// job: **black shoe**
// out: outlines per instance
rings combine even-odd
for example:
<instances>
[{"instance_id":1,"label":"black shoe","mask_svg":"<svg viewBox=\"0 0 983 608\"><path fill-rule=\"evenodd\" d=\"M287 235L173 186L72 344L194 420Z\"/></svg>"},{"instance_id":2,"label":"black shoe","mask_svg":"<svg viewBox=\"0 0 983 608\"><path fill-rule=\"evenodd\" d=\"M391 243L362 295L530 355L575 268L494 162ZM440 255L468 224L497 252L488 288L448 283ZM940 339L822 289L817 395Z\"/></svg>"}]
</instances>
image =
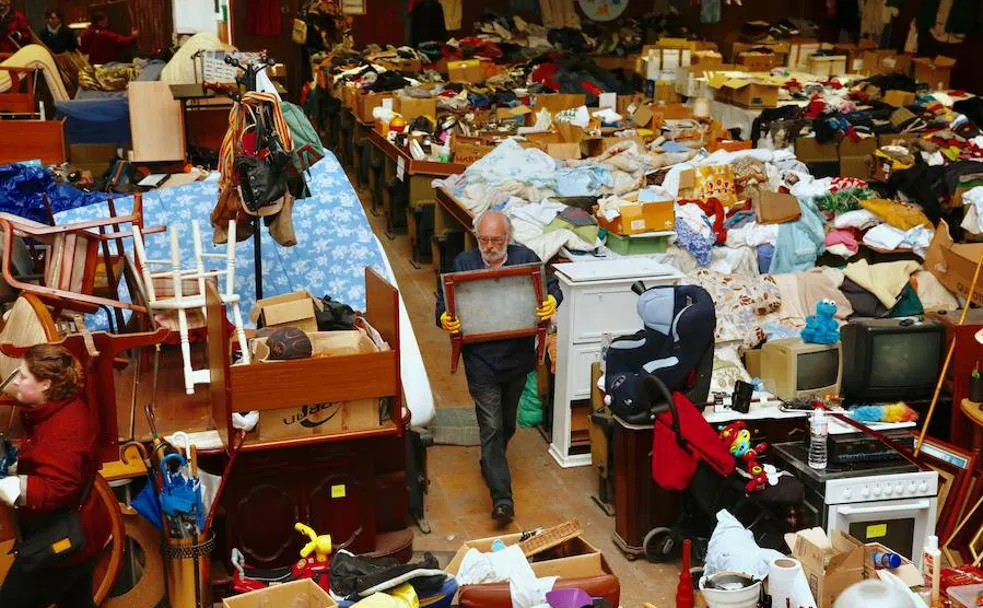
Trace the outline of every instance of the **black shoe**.
<instances>
[{"instance_id":1,"label":"black shoe","mask_svg":"<svg viewBox=\"0 0 983 608\"><path fill-rule=\"evenodd\" d=\"M514 517L514 509L512 505L503 503L495 507L492 512L491 517L495 520L501 523L508 523L512 521Z\"/></svg>"}]
</instances>

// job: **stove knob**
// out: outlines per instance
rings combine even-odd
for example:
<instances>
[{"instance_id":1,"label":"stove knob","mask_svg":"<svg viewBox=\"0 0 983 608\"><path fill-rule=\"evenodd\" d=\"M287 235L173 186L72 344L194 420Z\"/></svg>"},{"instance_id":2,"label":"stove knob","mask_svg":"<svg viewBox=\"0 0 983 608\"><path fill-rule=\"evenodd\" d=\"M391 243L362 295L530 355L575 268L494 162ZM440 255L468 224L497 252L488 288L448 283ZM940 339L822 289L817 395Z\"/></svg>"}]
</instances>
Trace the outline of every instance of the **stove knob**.
<instances>
[{"instance_id":1,"label":"stove knob","mask_svg":"<svg viewBox=\"0 0 983 608\"><path fill-rule=\"evenodd\" d=\"M903 483L899 482L900 483L897 483L895 488L896 494L900 496L904 493L904 487Z\"/></svg>"},{"instance_id":2,"label":"stove knob","mask_svg":"<svg viewBox=\"0 0 983 608\"><path fill-rule=\"evenodd\" d=\"M880 496L881 492L881 487L875 485L872 491L874 497L879 496Z\"/></svg>"},{"instance_id":3,"label":"stove knob","mask_svg":"<svg viewBox=\"0 0 983 608\"><path fill-rule=\"evenodd\" d=\"M870 495L870 489L866 486L862 489L861 494L863 498L868 498Z\"/></svg>"},{"instance_id":4,"label":"stove knob","mask_svg":"<svg viewBox=\"0 0 983 608\"><path fill-rule=\"evenodd\" d=\"M928 490L928 486L927 482L923 481L919 484L919 489L921 492L925 492Z\"/></svg>"},{"instance_id":5,"label":"stove knob","mask_svg":"<svg viewBox=\"0 0 983 608\"><path fill-rule=\"evenodd\" d=\"M842 496L844 500L848 500L851 498L852 494L851 490L848 488L843 490Z\"/></svg>"},{"instance_id":6,"label":"stove knob","mask_svg":"<svg viewBox=\"0 0 983 608\"><path fill-rule=\"evenodd\" d=\"M917 488L915 482L910 482L907 487L908 494L913 494L915 493Z\"/></svg>"},{"instance_id":7,"label":"stove knob","mask_svg":"<svg viewBox=\"0 0 983 608\"><path fill-rule=\"evenodd\" d=\"M889 496L893 494L894 488L889 484L884 488L884 492L885 496Z\"/></svg>"}]
</instances>

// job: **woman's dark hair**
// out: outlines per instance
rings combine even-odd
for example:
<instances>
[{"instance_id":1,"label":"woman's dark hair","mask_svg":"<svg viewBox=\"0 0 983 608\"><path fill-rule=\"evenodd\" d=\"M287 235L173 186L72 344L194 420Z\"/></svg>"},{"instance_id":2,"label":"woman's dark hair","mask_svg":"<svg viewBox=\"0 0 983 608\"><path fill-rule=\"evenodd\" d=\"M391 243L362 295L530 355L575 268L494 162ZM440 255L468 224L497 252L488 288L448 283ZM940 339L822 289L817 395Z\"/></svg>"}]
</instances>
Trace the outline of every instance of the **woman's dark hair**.
<instances>
[{"instance_id":1,"label":"woman's dark hair","mask_svg":"<svg viewBox=\"0 0 983 608\"><path fill-rule=\"evenodd\" d=\"M49 380L51 385L46 394L48 401L57 401L71 398L81 392L84 382L84 373L78 360L64 347L51 344L38 344L27 349L24 355L24 361L28 369L38 381Z\"/></svg>"},{"instance_id":2,"label":"woman's dark hair","mask_svg":"<svg viewBox=\"0 0 983 608\"><path fill-rule=\"evenodd\" d=\"M45 11L45 19L50 18L50 16L54 15L58 17L59 21L64 22L64 15L62 9L52 8Z\"/></svg>"},{"instance_id":3,"label":"woman's dark hair","mask_svg":"<svg viewBox=\"0 0 983 608\"><path fill-rule=\"evenodd\" d=\"M97 25L107 20L108 18L105 12L99 11L95 11L91 13L90 22L95 25Z\"/></svg>"}]
</instances>

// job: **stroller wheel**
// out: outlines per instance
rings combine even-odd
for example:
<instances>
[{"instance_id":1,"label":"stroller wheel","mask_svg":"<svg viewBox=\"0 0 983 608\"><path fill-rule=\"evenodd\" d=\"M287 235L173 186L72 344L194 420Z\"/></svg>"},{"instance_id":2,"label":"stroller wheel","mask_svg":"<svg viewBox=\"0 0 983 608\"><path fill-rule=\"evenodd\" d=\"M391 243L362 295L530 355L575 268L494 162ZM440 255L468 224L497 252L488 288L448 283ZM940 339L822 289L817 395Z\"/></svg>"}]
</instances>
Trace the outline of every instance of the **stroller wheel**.
<instances>
[{"instance_id":1,"label":"stroller wheel","mask_svg":"<svg viewBox=\"0 0 983 608\"><path fill-rule=\"evenodd\" d=\"M680 546L679 537L671 528L660 527L653 529L647 533L643 541L643 546L646 557L651 561L655 563L660 563L670 561L674 556Z\"/></svg>"}]
</instances>

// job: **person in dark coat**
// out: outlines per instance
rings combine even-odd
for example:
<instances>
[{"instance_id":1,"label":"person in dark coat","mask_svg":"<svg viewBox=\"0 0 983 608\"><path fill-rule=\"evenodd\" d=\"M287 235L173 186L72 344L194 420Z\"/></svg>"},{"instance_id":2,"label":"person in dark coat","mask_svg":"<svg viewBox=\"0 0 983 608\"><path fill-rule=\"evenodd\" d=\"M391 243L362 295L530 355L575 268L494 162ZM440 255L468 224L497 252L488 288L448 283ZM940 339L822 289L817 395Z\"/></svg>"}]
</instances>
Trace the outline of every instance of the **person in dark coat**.
<instances>
[{"instance_id":1,"label":"person in dark coat","mask_svg":"<svg viewBox=\"0 0 983 608\"><path fill-rule=\"evenodd\" d=\"M63 12L59 9L48 9L45 14L46 18L46 27L40 32L40 38L53 54L58 54L73 51L78 48L78 41L74 31L63 24Z\"/></svg>"},{"instance_id":2,"label":"person in dark coat","mask_svg":"<svg viewBox=\"0 0 983 608\"><path fill-rule=\"evenodd\" d=\"M97 450L95 417L80 397L84 381L80 364L68 350L58 345L42 344L29 348L26 352L14 384L25 434L15 469L0 479L0 501L14 508L22 536L26 540L34 533L46 527L55 515L68 509L78 509L86 540L81 547L50 567L27 571L19 558L15 559L0 589L0 607L45 608L53 604L62 607L93 607L93 575L96 562L111 533L111 518L92 487L100 466Z\"/></svg>"},{"instance_id":3,"label":"person in dark coat","mask_svg":"<svg viewBox=\"0 0 983 608\"><path fill-rule=\"evenodd\" d=\"M490 491L493 505L492 518L505 524L514 517L515 509L511 486L511 477L506 455L507 446L516 430L518 405L529 373L535 369L537 363L535 337L523 337L462 345L462 354L470 393L475 402L481 445L481 472ZM533 251L521 245L511 243L512 229L509 219L500 211L487 211L477 218L474 229L479 249L462 253L454 259L452 272L479 270L542 262ZM555 276L549 273L546 280L547 298L536 312L540 321L552 317L563 297ZM436 316L437 326L452 334L461 332L461 322L447 313L442 289L437 289Z\"/></svg>"}]
</instances>

